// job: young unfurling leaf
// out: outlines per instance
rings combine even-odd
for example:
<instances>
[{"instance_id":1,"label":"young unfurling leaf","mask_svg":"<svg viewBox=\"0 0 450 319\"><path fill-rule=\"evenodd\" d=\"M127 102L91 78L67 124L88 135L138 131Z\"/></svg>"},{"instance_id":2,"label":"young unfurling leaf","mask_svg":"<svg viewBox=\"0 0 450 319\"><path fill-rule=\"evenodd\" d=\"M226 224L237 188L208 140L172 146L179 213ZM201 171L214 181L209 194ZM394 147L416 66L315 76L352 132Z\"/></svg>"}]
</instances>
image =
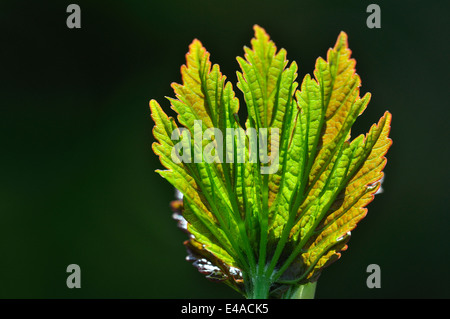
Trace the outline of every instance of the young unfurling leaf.
<instances>
[{"instance_id":1,"label":"young unfurling leaf","mask_svg":"<svg viewBox=\"0 0 450 319\"><path fill-rule=\"evenodd\" d=\"M218 65L212 65L207 51L197 39L193 41L186 56L186 64L181 67L182 83L172 85L176 98L169 98L172 108L177 114L177 120L169 118L155 99L150 102L151 113L155 124L153 131L156 141L152 147L166 169L157 171L182 193L184 199L175 201L172 206L179 223L190 235L185 244L189 254L188 258L208 279L224 282L248 298L294 297L298 288L313 286L323 269L338 258L347 247L350 233L367 213L367 204L371 202L380 185L386 160L385 155L391 144L389 137L391 114L387 111L367 134L351 139L351 127L370 101L369 92L361 97L359 90L361 82L355 71L355 60L351 59L345 32L340 34L334 47L328 51L326 60L318 58L313 77L306 75L300 85L296 82L298 69L295 62L289 63L284 49L278 50L265 31L260 26L254 26L255 36L251 41L251 48L244 47L244 58L238 57L240 68L237 86L243 93L248 116L243 128L239 121L239 103L232 85L221 72Z\"/></svg>"}]
</instances>

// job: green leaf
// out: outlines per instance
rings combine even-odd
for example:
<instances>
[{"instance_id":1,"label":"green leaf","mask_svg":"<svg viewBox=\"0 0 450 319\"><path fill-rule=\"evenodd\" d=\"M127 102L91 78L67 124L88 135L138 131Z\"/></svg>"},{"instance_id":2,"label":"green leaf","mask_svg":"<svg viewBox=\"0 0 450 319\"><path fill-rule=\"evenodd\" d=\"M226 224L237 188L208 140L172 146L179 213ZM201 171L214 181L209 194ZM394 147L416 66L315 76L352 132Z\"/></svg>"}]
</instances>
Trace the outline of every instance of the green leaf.
<instances>
[{"instance_id":1,"label":"green leaf","mask_svg":"<svg viewBox=\"0 0 450 319\"><path fill-rule=\"evenodd\" d=\"M367 134L351 139L351 127L370 102L370 93L360 97L361 81L355 70L356 62L351 57L346 34L341 32L334 47L329 50L326 59L318 58L312 78L308 73L298 89L296 62L288 63L286 50L277 48L263 28L254 26L255 36L251 41L251 48L244 47L244 58L237 58L241 71L237 73L237 86L243 93L248 115L244 129L239 123L239 103L231 84L221 72L219 66L210 62L210 55L198 40L193 41L186 56L186 64L181 67L182 84L172 84L176 97L169 100L179 123L168 117L157 102L152 99L150 106L155 126L153 132L156 139L153 149L166 169L158 172L183 194L183 202L176 211L185 218L190 236L185 244L196 267L210 279L224 282L247 297L260 298L297 295L298 286L316 282L323 269L337 259L346 248L351 232L367 213L367 206L373 199L380 185L386 160L385 155L392 142L388 137L392 115L387 111L377 124L372 126Z\"/></svg>"}]
</instances>

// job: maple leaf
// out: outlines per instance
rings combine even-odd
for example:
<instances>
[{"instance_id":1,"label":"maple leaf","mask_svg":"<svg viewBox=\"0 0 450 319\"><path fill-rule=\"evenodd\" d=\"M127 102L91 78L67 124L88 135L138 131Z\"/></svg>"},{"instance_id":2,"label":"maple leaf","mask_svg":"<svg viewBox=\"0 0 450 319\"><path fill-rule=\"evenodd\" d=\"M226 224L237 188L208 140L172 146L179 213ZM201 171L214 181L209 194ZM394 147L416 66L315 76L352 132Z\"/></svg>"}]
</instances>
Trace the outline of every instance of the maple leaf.
<instances>
[{"instance_id":1,"label":"maple leaf","mask_svg":"<svg viewBox=\"0 0 450 319\"><path fill-rule=\"evenodd\" d=\"M182 200L173 201L172 207L181 227L190 234L185 243L189 253L188 259L209 279L224 282L248 298L292 297L296 288L316 283L323 269L338 258L347 247L350 233L367 213L367 206L373 199L380 186L386 161L385 155L392 142L388 137L392 115L387 111L367 134L351 139L351 127L370 102L370 93L360 97L360 79L355 70L355 62L348 47L347 35L341 31L334 47L328 50L327 59L317 58L313 78L307 73L300 86L296 81L298 68L295 62L289 64L285 49L278 50L263 28L254 25L255 36L251 41L251 48L245 47L245 58L237 57L242 72L237 72L238 81L237 86L243 93L248 116L243 128L239 121L239 101L236 97L232 85L221 72L219 66L210 62L210 56L199 40L193 41L186 56L186 64L181 67L182 84L172 84L176 97L169 99L172 108L177 114L177 121L167 115L154 99L149 102L154 125L153 133L156 139L153 149L166 169L157 171L182 194Z\"/></svg>"}]
</instances>

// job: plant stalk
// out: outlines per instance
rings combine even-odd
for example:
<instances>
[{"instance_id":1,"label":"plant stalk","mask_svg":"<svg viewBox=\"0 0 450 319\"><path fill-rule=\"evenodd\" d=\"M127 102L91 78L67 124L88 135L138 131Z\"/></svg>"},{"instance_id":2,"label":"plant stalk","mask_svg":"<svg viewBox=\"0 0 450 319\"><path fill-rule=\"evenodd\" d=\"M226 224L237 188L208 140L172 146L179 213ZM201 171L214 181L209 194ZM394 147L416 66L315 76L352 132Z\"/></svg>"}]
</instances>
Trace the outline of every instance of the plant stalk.
<instances>
[{"instance_id":1,"label":"plant stalk","mask_svg":"<svg viewBox=\"0 0 450 319\"><path fill-rule=\"evenodd\" d=\"M315 282L310 282L305 284L299 285L292 285L291 287L286 293L284 297L286 299L314 299L317 281Z\"/></svg>"},{"instance_id":2,"label":"plant stalk","mask_svg":"<svg viewBox=\"0 0 450 319\"><path fill-rule=\"evenodd\" d=\"M270 280L265 274L259 275L258 274L251 279L252 283L248 290L247 294L247 298L250 299L268 299L271 285L271 281Z\"/></svg>"}]
</instances>

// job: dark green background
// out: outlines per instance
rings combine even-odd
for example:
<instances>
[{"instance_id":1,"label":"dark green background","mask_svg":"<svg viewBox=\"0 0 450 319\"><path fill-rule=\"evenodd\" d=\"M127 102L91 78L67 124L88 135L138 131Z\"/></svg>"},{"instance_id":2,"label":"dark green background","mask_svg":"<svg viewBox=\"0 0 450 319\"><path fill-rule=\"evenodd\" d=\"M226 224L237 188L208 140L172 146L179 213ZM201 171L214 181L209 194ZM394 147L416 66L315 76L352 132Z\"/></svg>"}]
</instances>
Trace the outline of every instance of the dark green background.
<instances>
[{"instance_id":1,"label":"dark green background","mask_svg":"<svg viewBox=\"0 0 450 319\"><path fill-rule=\"evenodd\" d=\"M169 83L181 81L179 71L192 38L199 38L231 81L236 83L237 55L243 55L243 46L250 43L254 23L263 26L278 46L287 49L288 59L298 61L300 82L306 73L312 73L316 57L325 55L341 30L346 31L362 82L362 93L371 92L373 96L368 108L355 125L353 136L365 132L388 109L393 115L391 136L395 142L388 154L384 192L369 205L369 214L356 229L342 258L325 271L318 283L316 298L448 298L450 253L448 236L450 221L448 205L449 177L448 121L450 112L448 100L449 74L448 7L440 1L376 1L381 7L382 29L368 29L366 8L370 1L184 1L75 1L81 6L82 29L66 28L68 1L41 2L2 1L0 8L1 59L0 174L0 298L226 298L239 296L226 286L209 282L185 260L184 234L177 229L168 206L173 197L172 186L153 171L161 166L151 150L153 124L149 116L148 101L154 97L170 112L166 96L173 96ZM66 288L66 266L73 263L81 266L82 289ZM366 267L373 262L381 267L381 289L368 289Z\"/></svg>"}]
</instances>

